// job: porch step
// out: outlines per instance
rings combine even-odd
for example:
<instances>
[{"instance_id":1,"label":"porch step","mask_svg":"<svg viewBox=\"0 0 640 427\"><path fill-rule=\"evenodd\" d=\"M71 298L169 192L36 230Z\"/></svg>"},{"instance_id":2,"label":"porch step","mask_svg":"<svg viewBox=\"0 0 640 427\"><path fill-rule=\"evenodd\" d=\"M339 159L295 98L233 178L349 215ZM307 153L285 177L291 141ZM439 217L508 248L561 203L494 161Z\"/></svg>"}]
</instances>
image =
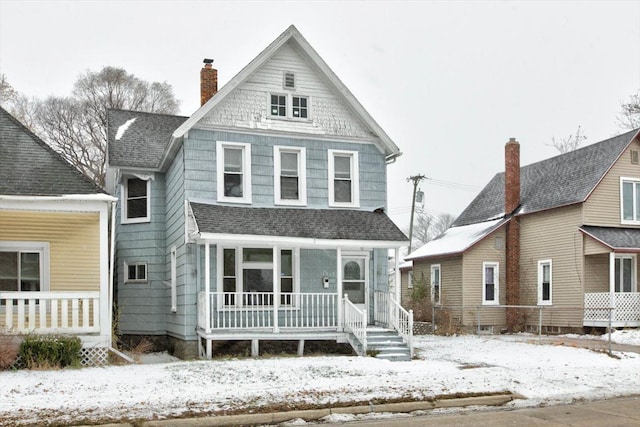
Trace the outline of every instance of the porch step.
<instances>
[{"instance_id":1,"label":"porch step","mask_svg":"<svg viewBox=\"0 0 640 427\"><path fill-rule=\"evenodd\" d=\"M407 361L411 360L411 353L409 348L403 341L402 337L398 335L397 331L378 327L373 327L371 328L367 328L367 348L369 352L376 353L375 357L381 359L393 361Z\"/></svg>"}]
</instances>

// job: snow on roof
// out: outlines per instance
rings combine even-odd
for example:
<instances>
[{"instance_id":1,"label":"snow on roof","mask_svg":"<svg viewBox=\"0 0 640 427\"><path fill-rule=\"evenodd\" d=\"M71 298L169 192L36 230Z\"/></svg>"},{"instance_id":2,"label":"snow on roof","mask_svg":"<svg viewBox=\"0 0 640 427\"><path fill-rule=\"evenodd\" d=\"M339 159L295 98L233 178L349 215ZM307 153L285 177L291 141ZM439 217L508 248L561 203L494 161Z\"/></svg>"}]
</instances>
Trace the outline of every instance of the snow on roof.
<instances>
[{"instance_id":1,"label":"snow on roof","mask_svg":"<svg viewBox=\"0 0 640 427\"><path fill-rule=\"evenodd\" d=\"M120 140L124 134L131 124L132 124L136 121L136 117L131 119L127 120L124 124L119 127L115 137L115 140Z\"/></svg>"},{"instance_id":2,"label":"snow on roof","mask_svg":"<svg viewBox=\"0 0 640 427\"><path fill-rule=\"evenodd\" d=\"M405 269L412 268L413 266L413 261L405 261L399 265L399 269Z\"/></svg>"},{"instance_id":3,"label":"snow on roof","mask_svg":"<svg viewBox=\"0 0 640 427\"><path fill-rule=\"evenodd\" d=\"M461 253L483 238L504 223L506 219L497 219L495 220L450 228L439 237L431 241L408 255L405 259L409 260L440 255L454 254Z\"/></svg>"}]
</instances>

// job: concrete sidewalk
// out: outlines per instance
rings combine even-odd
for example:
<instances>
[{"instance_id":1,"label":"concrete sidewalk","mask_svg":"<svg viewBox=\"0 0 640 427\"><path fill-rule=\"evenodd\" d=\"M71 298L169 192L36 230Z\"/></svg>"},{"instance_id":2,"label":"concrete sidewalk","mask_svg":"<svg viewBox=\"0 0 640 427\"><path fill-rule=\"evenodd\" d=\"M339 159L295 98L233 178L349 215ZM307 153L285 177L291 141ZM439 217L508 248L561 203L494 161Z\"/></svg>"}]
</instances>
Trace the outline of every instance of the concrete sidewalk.
<instances>
[{"instance_id":1,"label":"concrete sidewalk","mask_svg":"<svg viewBox=\"0 0 640 427\"><path fill-rule=\"evenodd\" d=\"M584 348L601 352L608 352L609 346L608 340L585 339L562 336L543 335L539 338L536 336L523 336L522 341L534 344L540 342L541 344L556 345L561 345L579 348ZM612 342L611 345L611 350L619 352L632 352L640 354L640 346L627 344L619 344Z\"/></svg>"},{"instance_id":2,"label":"concrete sidewalk","mask_svg":"<svg viewBox=\"0 0 640 427\"><path fill-rule=\"evenodd\" d=\"M627 397L593 402L582 402L573 404L511 410L488 410L458 414L429 414L410 417L365 420L345 423L324 423L316 425L324 427L334 427L346 425L352 426L383 427L469 427L485 426L498 427L526 427L530 426L547 427L635 427L640 426L640 396Z\"/></svg>"}]
</instances>

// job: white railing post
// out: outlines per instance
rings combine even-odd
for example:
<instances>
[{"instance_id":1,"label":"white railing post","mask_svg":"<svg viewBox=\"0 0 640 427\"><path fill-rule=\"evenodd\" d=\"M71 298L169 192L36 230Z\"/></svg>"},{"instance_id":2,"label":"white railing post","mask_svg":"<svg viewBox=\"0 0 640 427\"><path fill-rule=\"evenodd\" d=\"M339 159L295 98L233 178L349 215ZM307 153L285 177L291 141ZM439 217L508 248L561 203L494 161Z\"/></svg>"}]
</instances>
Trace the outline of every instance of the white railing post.
<instances>
[{"instance_id":1,"label":"white railing post","mask_svg":"<svg viewBox=\"0 0 640 427\"><path fill-rule=\"evenodd\" d=\"M411 359L414 355L413 342L413 323L414 323L413 319L414 317L413 310L409 310L409 317L408 321L409 333L409 340L408 344L409 346Z\"/></svg>"}]
</instances>

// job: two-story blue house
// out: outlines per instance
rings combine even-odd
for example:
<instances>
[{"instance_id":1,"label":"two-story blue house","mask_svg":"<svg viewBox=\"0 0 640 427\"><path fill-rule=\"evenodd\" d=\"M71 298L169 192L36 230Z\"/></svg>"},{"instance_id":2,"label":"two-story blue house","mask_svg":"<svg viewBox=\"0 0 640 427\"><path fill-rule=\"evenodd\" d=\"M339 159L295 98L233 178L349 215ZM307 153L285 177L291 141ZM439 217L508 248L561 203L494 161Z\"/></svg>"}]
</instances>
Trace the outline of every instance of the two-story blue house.
<instances>
[{"instance_id":1,"label":"two-story blue house","mask_svg":"<svg viewBox=\"0 0 640 427\"><path fill-rule=\"evenodd\" d=\"M380 330L366 326L381 325L401 339L381 355L408 357L411 340L411 314L400 308L395 290L388 292L388 251L406 245L408 239L385 214L388 164L401 154L399 149L295 28L291 26L218 91L217 72L207 59L201 71L202 106L190 118L126 111L109 111L108 178L118 199L116 250L118 325L124 335L167 335L181 357L212 357L212 340L252 340L252 354L257 356L259 340L299 340L302 353L305 340L332 340L351 343L360 355L375 346Z\"/></svg>"}]
</instances>

